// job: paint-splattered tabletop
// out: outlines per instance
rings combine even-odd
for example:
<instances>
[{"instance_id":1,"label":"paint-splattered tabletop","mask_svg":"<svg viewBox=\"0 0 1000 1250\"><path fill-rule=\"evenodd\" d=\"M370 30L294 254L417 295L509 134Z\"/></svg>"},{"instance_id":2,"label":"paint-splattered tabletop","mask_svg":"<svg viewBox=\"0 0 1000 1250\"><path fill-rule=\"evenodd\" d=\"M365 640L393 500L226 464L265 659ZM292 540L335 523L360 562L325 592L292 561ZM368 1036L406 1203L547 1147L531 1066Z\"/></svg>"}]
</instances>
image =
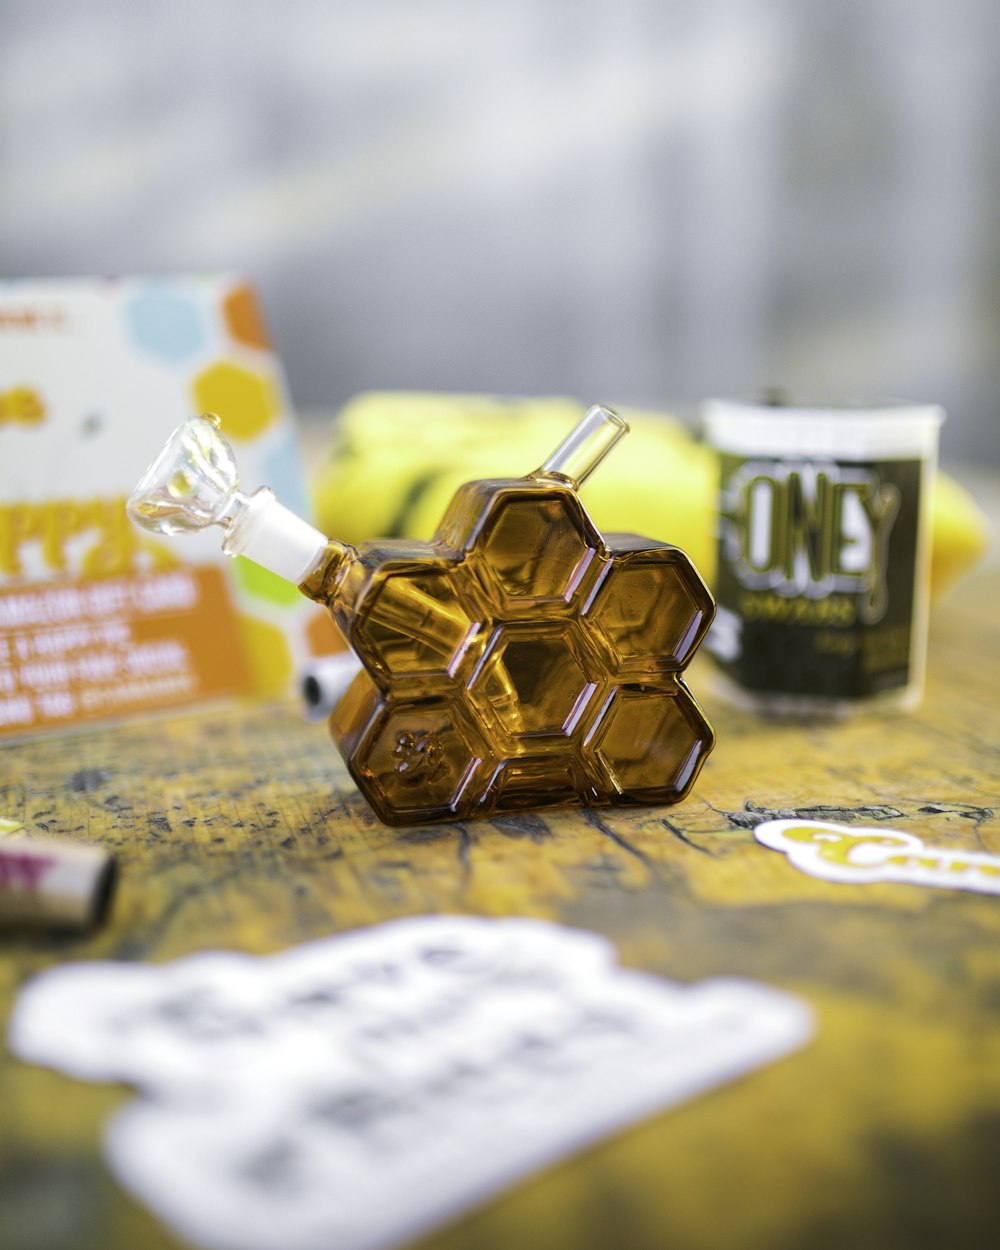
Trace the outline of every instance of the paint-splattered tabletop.
<instances>
[{"instance_id":1,"label":"paint-splattered tabletop","mask_svg":"<svg viewBox=\"0 0 1000 1250\"><path fill-rule=\"evenodd\" d=\"M928 695L918 714L833 725L775 723L726 707L706 689L707 663L691 670L691 684L718 730L718 745L690 798L675 808L527 814L453 825L392 829L379 824L353 786L322 729L303 722L293 704L242 705L0 748L0 815L23 821L29 832L104 842L118 855L122 880L108 923L91 937L0 933L0 1020L6 1020L20 984L40 969L83 959L164 960L209 947L269 952L322 935L407 915L442 912L543 917L605 934L617 944L623 963L683 982L724 974L750 977L800 995L816 1010L817 1039L801 1053L662 1116L533 1179L422 1243L445 1250L544 1245L550 1250L608 1247L866 1247L991 1245L1000 1208L994 1169L1000 1148L1000 898L905 884L839 884L813 879L753 838L755 824L788 815L907 831L938 847L1000 854L1000 668L996 649L1000 567L976 573L933 613ZM0 1245L9 1250L156 1250L178 1241L111 1181L99 1152L100 1126L128 1094L31 1067L0 1051Z\"/></svg>"}]
</instances>

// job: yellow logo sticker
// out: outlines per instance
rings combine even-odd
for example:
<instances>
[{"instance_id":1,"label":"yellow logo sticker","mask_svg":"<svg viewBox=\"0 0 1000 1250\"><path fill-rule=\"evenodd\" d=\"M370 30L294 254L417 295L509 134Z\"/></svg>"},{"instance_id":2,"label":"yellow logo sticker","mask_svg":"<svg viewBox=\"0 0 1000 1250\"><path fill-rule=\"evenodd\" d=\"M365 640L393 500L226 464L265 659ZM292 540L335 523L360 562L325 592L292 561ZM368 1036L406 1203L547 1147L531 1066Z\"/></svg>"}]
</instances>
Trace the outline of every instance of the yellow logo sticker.
<instances>
[{"instance_id":1,"label":"yellow logo sticker","mask_svg":"<svg viewBox=\"0 0 1000 1250\"><path fill-rule=\"evenodd\" d=\"M969 890L1000 895L1000 857L977 852L956 852L926 845L919 837L899 831L870 828L853 828L838 824L806 820L778 820L763 822L754 829L755 838L765 846L783 852L795 867L813 877L838 882L862 883L876 881L903 882L927 887Z\"/></svg>"}]
</instances>

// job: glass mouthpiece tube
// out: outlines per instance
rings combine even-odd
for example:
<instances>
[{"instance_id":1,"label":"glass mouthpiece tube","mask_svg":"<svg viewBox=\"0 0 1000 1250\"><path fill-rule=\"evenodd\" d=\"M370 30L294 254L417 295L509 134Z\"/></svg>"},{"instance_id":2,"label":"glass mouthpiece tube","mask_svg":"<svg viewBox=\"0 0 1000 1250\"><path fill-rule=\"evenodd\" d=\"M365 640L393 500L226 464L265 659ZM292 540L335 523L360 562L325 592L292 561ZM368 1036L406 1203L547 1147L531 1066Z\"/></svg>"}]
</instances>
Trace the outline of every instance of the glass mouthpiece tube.
<instances>
[{"instance_id":1,"label":"glass mouthpiece tube","mask_svg":"<svg viewBox=\"0 0 1000 1250\"><path fill-rule=\"evenodd\" d=\"M559 475L579 487L588 478L622 437L629 432L628 423L615 411L602 405L593 405L564 440L531 477Z\"/></svg>"}]
</instances>

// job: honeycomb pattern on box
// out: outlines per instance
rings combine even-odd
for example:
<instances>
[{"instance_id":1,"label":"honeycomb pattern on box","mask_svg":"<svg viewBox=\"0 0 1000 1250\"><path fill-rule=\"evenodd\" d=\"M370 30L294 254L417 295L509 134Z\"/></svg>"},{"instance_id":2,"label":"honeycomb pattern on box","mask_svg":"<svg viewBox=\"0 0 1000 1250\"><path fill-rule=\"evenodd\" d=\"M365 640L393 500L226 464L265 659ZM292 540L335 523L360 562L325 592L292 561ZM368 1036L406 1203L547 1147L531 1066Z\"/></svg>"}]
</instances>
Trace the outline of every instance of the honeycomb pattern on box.
<instances>
[{"instance_id":1,"label":"honeycomb pattern on box","mask_svg":"<svg viewBox=\"0 0 1000 1250\"><path fill-rule=\"evenodd\" d=\"M125 321L132 340L144 351L169 363L181 362L190 358L209 345L209 334L204 308L198 302L183 294L169 289L152 286L141 290L124 304Z\"/></svg>"},{"instance_id":2,"label":"honeycomb pattern on box","mask_svg":"<svg viewBox=\"0 0 1000 1250\"><path fill-rule=\"evenodd\" d=\"M198 374L193 383L193 393L199 411L217 413L223 421L227 437L244 440L255 439L270 426L281 410L281 402L271 379L258 371L230 361L221 361L211 365Z\"/></svg>"},{"instance_id":3,"label":"honeycomb pattern on box","mask_svg":"<svg viewBox=\"0 0 1000 1250\"><path fill-rule=\"evenodd\" d=\"M255 443L259 475L273 481L280 495L291 507L306 507L305 484L294 431L290 425L268 329L256 292L246 283L215 279L203 282L181 279L136 284L121 306L128 340L176 374L187 403L196 410L218 413L227 435L244 443ZM271 693L286 688L295 667L313 652L305 627L312 614L303 610L298 595L265 571L240 561L229 571L240 610L241 636L257 689Z\"/></svg>"}]
</instances>

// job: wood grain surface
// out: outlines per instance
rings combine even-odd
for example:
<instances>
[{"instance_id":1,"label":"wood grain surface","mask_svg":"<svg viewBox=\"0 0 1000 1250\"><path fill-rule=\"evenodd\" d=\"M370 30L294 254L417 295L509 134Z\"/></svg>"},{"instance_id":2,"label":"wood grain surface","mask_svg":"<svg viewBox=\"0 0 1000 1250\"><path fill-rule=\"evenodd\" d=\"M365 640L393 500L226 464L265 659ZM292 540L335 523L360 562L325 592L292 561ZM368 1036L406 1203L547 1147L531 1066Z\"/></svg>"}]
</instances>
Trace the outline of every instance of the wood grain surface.
<instances>
[{"instance_id":1,"label":"wood grain surface","mask_svg":"<svg viewBox=\"0 0 1000 1250\"><path fill-rule=\"evenodd\" d=\"M981 570L934 612L928 694L918 714L823 726L775 722L732 710L710 694L708 662L694 665L689 681L718 730L718 744L689 800L673 808L527 814L460 824L394 830L379 824L354 788L323 730L303 722L292 704L241 705L0 748L0 813L43 835L102 841L118 855L122 882L107 925L91 937L0 932L0 1020L5 1022L21 982L53 964L92 959L165 960L209 947L269 952L322 935L406 915L448 912L543 917L607 934L627 964L685 982L716 975L748 976L801 995L817 1012L817 1039L801 1053L633 1129L521 1185L420 1244L450 1250L545 1246L550 1250L626 1247L734 1248L958 1247L994 1244L1000 1207L1000 898L898 884L836 885L812 879L754 841L751 827L766 816L791 814L907 830L938 846L1000 853L1000 667L997 656L1000 568ZM6 1250L152 1250L178 1245L175 1236L115 1185L99 1154L102 1125L128 1090L87 1084L18 1061L0 1052L0 1245Z\"/></svg>"}]
</instances>

